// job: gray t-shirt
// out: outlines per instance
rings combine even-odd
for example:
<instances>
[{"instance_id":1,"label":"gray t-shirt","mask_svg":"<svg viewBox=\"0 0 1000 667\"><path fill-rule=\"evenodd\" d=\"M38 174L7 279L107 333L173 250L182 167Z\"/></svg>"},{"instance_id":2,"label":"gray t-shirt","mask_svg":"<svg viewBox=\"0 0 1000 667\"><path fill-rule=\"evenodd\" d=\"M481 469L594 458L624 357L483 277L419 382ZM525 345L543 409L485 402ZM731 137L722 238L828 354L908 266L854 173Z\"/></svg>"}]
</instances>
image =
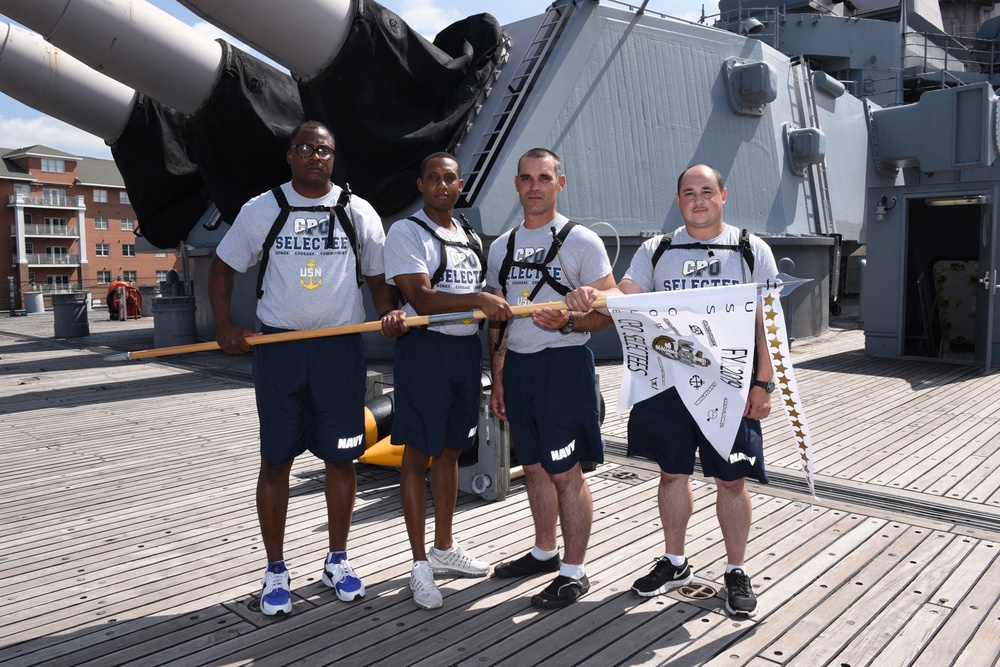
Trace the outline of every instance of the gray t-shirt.
<instances>
[{"instance_id":1,"label":"gray t-shirt","mask_svg":"<svg viewBox=\"0 0 1000 667\"><path fill-rule=\"evenodd\" d=\"M481 292L483 287L483 268L474 251L467 247L444 246L439 239L468 244L469 240L465 231L459 223L453 220L455 229L451 231L442 229L428 218L422 209L413 216L421 219L434 233L436 238L410 219L400 219L391 226L386 239L384 252L387 283L395 284L395 276L410 274L425 274L430 279L436 272L440 264L442 250L446 255L445 269L441 280L434 287L437 291L453 294L469 294ZM465 324L461 321L428 326L430 330L449 335L474 335L478 333L478 321ZM406 304L404 311L410 316L417 314L410 304Z\"/></svg>"},{"instance_id":2,"label":"gray t-shirt","mask_svg":"<svg viewBox=\"0 0 1000 667\"><path fill-rule=\"evenodd\" d=\"M632 280L642 288L644 292L665 291L757 282L773 281L777 274L777 267L770 247L754 234L749 235L750 246L754 259L754 267L752 275L738 250L683 249L675 246L697 243L708 245L738 245L741 230L726 223L722 235L707 241L695 241L682 226L675 231L670 248L663 252L654 270L652 263L652 257L662 237L656 236L644 242L636 252L624 278Z\"/></svg>"},{"instance_id":3,"label":"gray t-shirt","mask_svg":"<svg viewBox=\"0 0 1000 667\"><path fill-rule=\"evenodd\" d=\"M568 234L558 254L548 266L549 273L560 283L570 288L593 284L611 273L611 266L603 242L594 232L578 224ZM517 353L533 353L548 348L584 345L590 337L590 333L576 332L566 334L538 327L529 316L512 318L507 324L507 348ZM568 221L566 217L558 215L551 222L536 229L527 229L520 225L515 228L514 260L540 263L548 252L553 240L553 228L557 234ZM533 300L529 302L528 298L541 278L538 270L511 266L506 285L508 304L515 305L561 301L565 298L547 284L543 285ZM492 289L500 288L499 271L507 252L510 230L493 242L490 248L486 284Z\"/></svg>"},{"instance_id":4,"label":"gray t-shirt","mask_svg":"<svg viewBox=\"0 0 1000 667\"><path fill-rule=\"evenodd\" d=\"M296 330L352 324L364 321L362 296L356 280L356 258L348 238L335 218L332 248L325 248L330 221L326 211L291 211L272 248L263 283L264 293L257 306L257 317L263 324L278 328ZM220 259L241 274L260 261L263 244L279 212L278 203L269 191L254 198L245 204L216 251ZM383 247L385 236L380 217L369 203L354 195L345 211L354 224L360 248L362 273L367 277L383 274ZM309 199L297 194L289 182L281 186L291 207L335 206L342 190L334 185L330 193L323 198Z\"/></svg>"}]
</instances>

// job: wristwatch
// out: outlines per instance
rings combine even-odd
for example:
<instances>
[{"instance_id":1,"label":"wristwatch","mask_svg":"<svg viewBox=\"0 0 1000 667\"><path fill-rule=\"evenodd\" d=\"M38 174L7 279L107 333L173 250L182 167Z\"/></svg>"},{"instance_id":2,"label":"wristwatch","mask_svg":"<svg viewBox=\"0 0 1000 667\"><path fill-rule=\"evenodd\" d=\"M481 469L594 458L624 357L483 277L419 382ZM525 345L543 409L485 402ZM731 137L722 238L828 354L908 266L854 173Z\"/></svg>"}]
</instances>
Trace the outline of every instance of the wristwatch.
<instances>
[{"instance_id":1,"label":"wristwatch","mask_svg":"<svg viewBox=\"0 0 1000 667\"><path fill-rule=\"evenodd\" d=\"M765 389L769 393L773 393L776 387L776 383L772 380L768 381L756 380L756 379L751 382L751 386L757 386Z\"/></svg>"},{"instance_id":2,"label":"wristwatch","mask_svg":"<svg viewBox=\"0 0 1000 667\"><path fill-rule=\"evenodd\" d=\"M560 333L564 334L568 334L573 331L574 325L574 317L572 311L567 311L569 318L567 324L560 329Z\"/></svg>"}]
</instances>

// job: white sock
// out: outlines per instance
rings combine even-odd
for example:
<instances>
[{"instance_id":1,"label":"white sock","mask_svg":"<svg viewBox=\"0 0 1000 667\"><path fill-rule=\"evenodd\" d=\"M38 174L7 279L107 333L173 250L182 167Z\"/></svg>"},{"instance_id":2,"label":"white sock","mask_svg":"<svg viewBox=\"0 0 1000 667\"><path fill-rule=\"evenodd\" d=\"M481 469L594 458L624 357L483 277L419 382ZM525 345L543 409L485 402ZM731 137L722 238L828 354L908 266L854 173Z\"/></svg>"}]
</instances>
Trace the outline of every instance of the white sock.
<instances>
[{"instance_id":1,"label":"white sock","mask_svg":"<svg viewBox=\"0 0 1000 667\"><path fill-rule=\"evenodd\" d=\"M663 555L676 567L681 567L685 564L686 560L685 556L666 553Z\"/></svg>"},{"instance_id":2,"label":"white sock","mask_svg":"<svg viewBox=\"0 0 1000 667\"><path fill-rule=\"evenodd\" d=\"M543 561L548 560L558 555L559 551L558 548L551 551L547 551L540 549L537 545L532 547L531 554L536 560Z\"/></svg>"},{"instance_id":3,"label":"white sock","mask_svg":"<svg viewBox=\"0 0 1000 667\"><path fill-rule=\"evenodd\" d=\"M749 577L747 570L743 565L739 565L727 564L726 569L726 574L728 574L734 570L738 569L743 571Z\"/></svg>"},{"instance_id":4,"label":"white sock","mask_svg":"<svg viewBox=\"0 0 1000 667\"><path fill-rule=\"evenodd\" d=\"M560 566L559 575L566 576L575 579L581 579L585 574L585 566L582 564L578 565L574 565L563 563Z\"/></svg>"}]
</instances>

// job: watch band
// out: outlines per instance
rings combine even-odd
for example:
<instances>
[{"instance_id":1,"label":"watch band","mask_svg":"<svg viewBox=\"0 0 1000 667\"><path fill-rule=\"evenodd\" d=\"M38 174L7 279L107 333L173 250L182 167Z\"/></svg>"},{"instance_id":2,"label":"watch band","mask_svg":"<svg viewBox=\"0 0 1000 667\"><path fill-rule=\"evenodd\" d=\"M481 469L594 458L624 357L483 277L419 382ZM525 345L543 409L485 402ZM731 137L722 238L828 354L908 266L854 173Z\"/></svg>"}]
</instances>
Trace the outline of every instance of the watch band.
<instances>
[{"instance_id":1,"label":"watch band","mask_svg":"<svg viewBox=\"0 0 1000 667\"><path fill-rule=\"evenodd\" d=\"M574 325L574 317L572 311L567 311L568 315L568 320L567 324L560 329L560 333L567 334L573 331Z\"/></svg>"}]
</instances>

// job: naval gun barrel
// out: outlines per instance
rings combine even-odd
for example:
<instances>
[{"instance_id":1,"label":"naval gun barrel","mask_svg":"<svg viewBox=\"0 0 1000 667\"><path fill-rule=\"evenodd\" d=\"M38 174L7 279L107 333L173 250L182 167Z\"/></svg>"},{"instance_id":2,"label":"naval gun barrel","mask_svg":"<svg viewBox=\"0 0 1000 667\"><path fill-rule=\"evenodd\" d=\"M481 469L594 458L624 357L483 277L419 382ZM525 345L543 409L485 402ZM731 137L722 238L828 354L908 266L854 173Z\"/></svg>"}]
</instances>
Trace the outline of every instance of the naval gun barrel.
<instances>
[{"instance_id":1,"label":"naval gun barrel","mask_svg":"<svg viewBox=\"0 0 1000 667\"><path fill-rule=\"evenodd\" d=\"M120 1L94 0L52 0L29 2L22 0L1 0L0 12L39 33L47 40L93 68L186 114L194 114L211 92L219 75L222 59L222 46L144 0Z\"/></svg>"},{"instance_id":2,"label":"naval gun barrel","mask_svg":"<svg viewBox=\"0 0 1000 667\"><path fill-rule=\"evenodd\" d=\"M299 81L308 81L320 75L336 58L347 42L356 13L357 0L299 0L293 3L261 2L249 3L244 0L177 0L183 5L215 26L239 39L288 69Z\"/></svg>"},{"instance_id":3,"label":"naval gun barrel","mask_svg":"<svg viewBox=\"0 0 1000 667\"><path fill-rule=\"evenodd\" d=\"M205 189L225 220L233 221L246 200L287 180L289 174L284 160L289 132L304 119L297 88L290 76L222 41L214 41L142 0L52 0L30 3L19 0L0 0L0 10L40 33L87 64L144 94L119 138L112 145L112 152L126 182L145 237L160 248L177 246L204 211L207 200L199 191ZM177 192L161 192L160 178L180 174L185 182ZM153 169L149 167L151 151L161 159ZM192 167L201 182L197 188L190 180ZM180 204L184 216L163 215L168 209L176 213Z\"/></svg>"},{"instance_id":4,"label":"naval gun barrel","mask_svg":"<svg viewBox=\"0 0 1000 667\"><path fill-rule=\"evenodd\" d=\"M136 100L136 92L123 84L103 75L44 40L41 35L7 23L0 24L0 89L11 97L37 110L54 117L110 142L119 136L128 121Z\"/></svg>"},{"instance_id":5,"label":"naval gun barrel","mask_svg":"<svg viewBox=\"0 0 1000 667\"><path fill-rule=\"evenodd\" d=\"M175 247L205 211L209 197L197 167L186 158L185 121L179 113L98 72L47 42L38 34L17 26L1 24L0 32L6 36L0 46L0 91L25 104L99 137L110 145L139 219L141 232L152 244L162 248Z\"/></svg>"}]
</instances>

